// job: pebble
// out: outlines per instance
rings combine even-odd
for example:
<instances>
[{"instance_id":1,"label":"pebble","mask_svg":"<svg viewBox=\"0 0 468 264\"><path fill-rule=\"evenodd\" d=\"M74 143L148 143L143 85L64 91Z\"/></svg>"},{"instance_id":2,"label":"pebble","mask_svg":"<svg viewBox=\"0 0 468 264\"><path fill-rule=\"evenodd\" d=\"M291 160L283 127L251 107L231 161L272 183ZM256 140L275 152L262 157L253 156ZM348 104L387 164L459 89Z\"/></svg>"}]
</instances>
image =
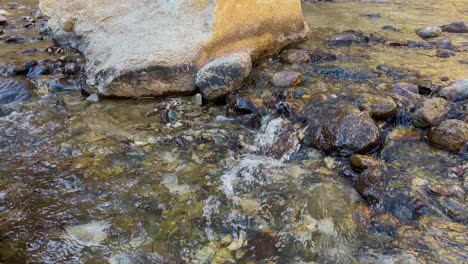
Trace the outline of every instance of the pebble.
<instances>
[{"instance_id":1,"label":"pebble","mask_svg":"<svg viewBox=\"0 0 468 264\"><path fill-rule=\"evenodd\" d=\"M386 25L381 28L384 30L395 32L399 32L401 30L399 29L394 26L390 25Z\"/></svg>"},{"instance_id":2,"label":"pebble","mask_svg":"<svg viewBox=\"0 0 468 264\"><path fill-rule=\"evenodd\" d=\"M293 71L283 71L277 73L272 77L271 82L274 86L283 87L289 87L299 85L304 79L303 75L301 73Z\"/></svg>"},{"instance_id":3,"label":"pebble","mask_svg":"<svg viewBox=\"0 0 468 264\"><path fill-rule=\"evenodd\" d=\"M442 30L440 27L436 26L430 26L417 30L416 34L417 33L421 38L431 38L440 36L442 34Z\"/></svg>"},{"instance_id":4,"label":"pebble","mask_svg":"<svg viewBox=\"0 0 468 264\"><path fill-rule=\"evenodd\" d=\"M195 105L202 106L203 102L203 98L201 94L199 93L198 93L192 97L192 100Z\"/></svg>"}]
</instances>

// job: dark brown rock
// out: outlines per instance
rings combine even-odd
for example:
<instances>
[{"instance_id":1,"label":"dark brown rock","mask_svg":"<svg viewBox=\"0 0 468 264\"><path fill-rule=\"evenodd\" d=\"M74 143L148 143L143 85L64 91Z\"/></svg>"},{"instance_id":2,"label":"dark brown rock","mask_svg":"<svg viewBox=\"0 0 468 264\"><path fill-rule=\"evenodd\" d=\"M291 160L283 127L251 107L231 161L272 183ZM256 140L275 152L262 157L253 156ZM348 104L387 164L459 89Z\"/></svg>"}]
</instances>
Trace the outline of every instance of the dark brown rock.
<instances>
[{"instance_id":1,"label":"dark brown rock","mask_svg":"<svg viewBox=\"0 0 468 264\"><path fill-rule=\"evenodd\" d=\"M352 105L336 103L330 103L326 104L317 104L305 110L305 117L309 124L307 139L312 146L327 153L337 151L343 154L364 153L371 150L378 144L380 137L380 130L374 122L369 113L361 111Z\"/></svg>"},{"instance_id":2,"label":"dark brown rock","mask_svg":"<svg viewBox=\"0 0 468 264\"><path fill-rule=\"evenodd\" d=\"M362 102L360 106L361 110L369 112L372 117L377 119L381 119L389 117L395 115L397 111L397 105L394 99L390 97L386 96L376 95L366 95L361 98Z\"/></svg>"}]
</instances>

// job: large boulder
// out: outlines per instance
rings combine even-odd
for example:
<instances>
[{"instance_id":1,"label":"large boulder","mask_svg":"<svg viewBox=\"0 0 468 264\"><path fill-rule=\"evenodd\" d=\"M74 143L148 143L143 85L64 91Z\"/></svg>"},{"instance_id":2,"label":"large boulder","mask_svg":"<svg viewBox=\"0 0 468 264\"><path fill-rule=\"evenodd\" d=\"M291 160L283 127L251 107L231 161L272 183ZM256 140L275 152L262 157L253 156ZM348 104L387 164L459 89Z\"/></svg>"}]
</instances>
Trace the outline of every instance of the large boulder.
<instances>
[{"instance_id":1,"label":"large boulder","mask_svg":"<svg viewBox=\"0 0 468 264\"><path fill-rule=\"evenodd\" d=\"M253 59L276 52L288 44L306 38L309 30L303 18L300 0L245 1L219 0L117 0L112 1L98 0L79 0L73 1L51 0L40 0L40 7L43 13L50 17L49 24L53 38L60 44L69 45L83 53L87 62L85 67L88 84L96 86L102 95L128 97L165 95L171 93L192 92L195 88L194 79L198 70L211 61L233 53L246 52Z\"/></svg>"}]
</instances>

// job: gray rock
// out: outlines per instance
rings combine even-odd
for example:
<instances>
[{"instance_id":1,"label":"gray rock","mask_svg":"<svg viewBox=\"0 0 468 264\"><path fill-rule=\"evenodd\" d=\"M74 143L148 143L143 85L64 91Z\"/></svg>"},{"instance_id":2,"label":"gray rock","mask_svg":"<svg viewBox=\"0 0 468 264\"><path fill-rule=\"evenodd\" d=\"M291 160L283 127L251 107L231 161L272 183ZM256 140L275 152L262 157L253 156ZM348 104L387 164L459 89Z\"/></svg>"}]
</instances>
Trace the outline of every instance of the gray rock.
<instances>
[{"instance_id":1,"label":"gray rock","mask_svg":"<svg viewBox=\"0 0 468 264\"><path fill-rule=\"evenodd\" d=\"M437 146L456 152L460 151L468 141L468 124L463 121L459 120L451 119L443 122L439 125L431 130L428 138L430 142L431 142Z\"/></svg>"},{"instance_id":2,"label":"gray rock","mask_svg":"<svg viewBox=\"0 0 468 264\"><path fill-rule=\"evenodd\" d=\"M468 22L464 21L458 21L445 25L444 25L441 27L442 31L452 33L468 33Z\"/></svg>"},{"instance_id":3,"label":"gray rock","mask_svg":"<svg viewBox=\"0 0 468 264\"><path fill-rule=\"evenodd\" d=\"M252 69L252 63L249 54L245 53L236 53L228 56L217 59L207 64L201 68L197 74L195 82L196 85L200 90L204 98L208 100L214 100L222 97L229 93L238 89L241 87L245 79L249 76Z\"/></svg>"},{"instance_id":4,"label":"gray rock","mask_svg":"<svg viewBox=\"0 0 468 264\"><path fill-rule=\"evenodd\" d=\"M274 86L283 87L289 87L297 85L301 83L304 79L302 74L298 72L292 71L284 71L276 73L273 77L272 76L271 82Z\"/></svg>"},{"instance_id":5,"label":"gray rock","mask_svg":"<svg viewBox=\"0 0 468 264\"><path fill-rule=\"evenodd\" d=\"M16 102L23 102L28 100L32 96L30 91L32 84L26 81L19 81L11 79L0 78L0 104L8 104Z\"/></svg>"},{"instance_id":6,"label":"gray rock","mask_svg":"<svg viewBox=\"0 0 468 264\"><path fill-rule=\"evenodd\" d=\"M86 100L90 102L97 103L101 102L100 101L100 99L98 95L96 94L90 94L92 95L88 96Z\"/></svg>"},{"instance_id":7,"label":"gray rock","mask_svg":"<svg viewBox=\"0 0 468 264\"><path fill-rule=\"evenodd\" d=\"M421 38L428 38L437 37L441 35L442 34L442 30L440 27L436 26L430 26L417 30L416 34L417 33Z\"/></svg>"},{"instance_id":8,"label":"gray rock","mask_svg":"<svg viewBox=\"0 0 468 264\"><path fill-rule=\"evenodd\" d=\"M192 99L193 103L194 103L199 106L201 106L203 103L203 99L201 94L199 93L198 93L192 97Z\"/></svg>"},{"instance_id":9,"label":"gray rock","mask_svg":"<svg viewBox=\"0 0 468 264\"><path fill-rule=\"evenodd\" d=\"M444 98L450 101L459 101L463 100L468 99L468 79L466 80L459 80L454 83L450 86L444 88L440 90L439 95L439 96Z\"/></svg>"},{"instance_id":10,"label":"gray rock","mask_svg":"<svg viewBox=\"0 0 468 264\"><path fill-rule=\"evenodd\" d=\"M432 126L436 119L440 118L448 112L447 106L448 102L442 98L433 98L424 102L420 108L419 108L413 113L412 118L413 126L421 128Z\"/></svg>"},{"instance_id":11,"label":"gray rock","mask_svg":"<svg viewBox=\"0 0 468 264\"><path fill-rule=\"evenodd\" d=\"M437 57L444 58L448 58L454 56L455 56L455 52L452 51L447 49L439 49L437 52Z\"/></svg>"}]
</instances>

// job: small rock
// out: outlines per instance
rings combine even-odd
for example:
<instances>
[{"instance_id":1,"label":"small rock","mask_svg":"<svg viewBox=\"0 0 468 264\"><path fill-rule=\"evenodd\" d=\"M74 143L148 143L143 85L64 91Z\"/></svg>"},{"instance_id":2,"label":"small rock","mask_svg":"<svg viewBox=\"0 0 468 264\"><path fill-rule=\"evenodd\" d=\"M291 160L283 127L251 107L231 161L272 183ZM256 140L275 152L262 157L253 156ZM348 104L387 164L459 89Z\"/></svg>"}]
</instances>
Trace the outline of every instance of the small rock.
<instances>
[{"instance_id":1,"label":"small rock","mask_svg":"<svg viewBox=\"0 0 468 264\"><path fill-rule=\"evenodd\" d=\"M9 2L8 4L8 8L11 9L16 9L18 6L19 5L15 2Z\"/></svg>"},{"instance_id":2,"label":"small rock","mask_svg":"<svg viewBox=\"0 0 468 264\"><path fill-rule=\"evenodd\" d=\"M7 16L12 15L10 13L2 9L0 9L0 16Z\"/></svg>"},{"instance_id":3,"label":"small rock","mask_svg":"<svg viewBox=\"0 0 468 264\"><path fill-rule=\"evenodd\" d=\"M350 164L354 169L361 170L365 170L371 167L377 167L379 164L378 160L370 156L365 155L353 154L350 158Z\"/></svg>"},{"instance_id":4,"label":"small rock","mask_svg":"<svg viewBox=\"0 0 468 264\"><path fill-rule=\"evenodd\" d=\"M30 54L39 52L40 51L36 48L30 48L28 49L27 49L20 51L20 53L25 54Z\"/></svg>"},{"instance_id":5,"label":"small rock","mask_svg":"<svg viewBox=\"0 0 468 264\"><path fill-rule=\"evenodd\" d=\"M417 93L419 92L418 86L412 84L406 83L398 83L393 86L392 90L393 94L392 96L399 105L402 106L407 109L411 108L421 100L421 96Z\"/></svg>"},{"instance_id":6,"label":"small rock","mask_svg":"<svg viewBox=\"0 0 468 264\"><path fill-rule=\"evenodd\" d=\"M42 64L39 64L30 70L27 75L27 78L32 79L37 78L42 75L47 75L51 73L51 72L50 68L46 65Z\"/></svg>"},{"instance_id":7,"label":"small rock","mask_svg":"<svg viewBox=\"0 0 468 264\"><path fill-rule=\"evenodd\" d=\"M69 63L67 63L64 68L64 73L68 75L73 75L77 74L80 69L79 65L77 63L71 62Z\"/></svg>"},{"instance_id":8,"label":"small rock","mask_svg":"<svg viewBox=\"0 0 468 264\"><path fill-rule=\"evenodd\" d=\"M467 99L468 99L468 80L459 80L455 82L452 85L441 89L439 93L439 96L444 98L450 101L461 101Z\"/></svg>"},{"instance_id":9,"label":"small rock","mask_svg":"<svg viewBox=\"0 0 468 264\"><path fill-rule=\"evenodd\" d=\"M397 127L391 131L388 135L386 139L386 144L397 141L399 142L414 141L419 141L421 140L421 136L418 130L417 130L413 128Z\"/></svg>"},{"instance_id":10,"label":"small rock","mask_svg":"<svg viewBox=\"0 0 468 264\"><path fill-rule=\"evenodd\" d=\"M336 55L332 54L322 50L319 48L318 48L314 50L311 55L311 61L316 63L318 62L322 62L333 61L337 60L337 59Z\"/></svg>"},{"instance_id":11,"label":"small rock","mask_svg":"<svg viewBox=\"0 0 468 264\"><path fill-rule=\"evenodd\" d=\"M442 31L452 33L468 33L468 22L462 21L457 21L446 25L444 25L441 27Z\"/></svg>"},{"instance_id":12,"label":"small rock","mask_svg":"<svg viewBox=\"0 0 468 264\"><path fill-rule=\"evenodd\" d=\"M295 49L291 49L287 50L284 50L280 55L280 59L283 63L294 64L308 63L310 61L310 57L307 51L303 50Z\"/></svg>"},{"instance_id":13,"label":"small rock","mask_svg":"<svg viewBox=\"0 0 468 264\"><path fill-rule=\"evenodd\" d=\"M394 99L390 97L377 95L367 95L362 98L362 103L359 108L364 111L368 111L372 117L378 119L383 119L395 115L397 111L397 105Z\"/></svg>"},{"instance_id":14,"label":"small rock","mask_svg":"<svg viewBox=\"0 0 468 264\"><path fill-rule=\"evenodd\" d=\"M4 26L8 24L8 19L4 16L0 15L0 26Z\"/></svg>"},{"instance_id":15,"label":"small rock","mask_svg":"<svg viewBox=\"0 0 468 264\"><path fill-rule=\"evenodd\" d=\"M207 64L201 68L197 74L195 83L200 90L204 98L208 100L213 100L221 98L229 93L238 89L241 87L244 81L250 74L252 68L252 64L249 54L238 53L217 59Z\"/></svg>"},{"instance_id":16,"label":"small rock","mask_svg":"<svg viewBox=\"0 0 468 264\"><path fill-rule=\"evenodd\" d=\"M432 126L435 120L445 115L448 111L447 106L448 102L442 98L433 98L424 102L422 106L415 111L412 116L412 121L414 126L420 128L426 128L424 127Z\"/></svg>"},{"instance_id":17,"label":"small rock","mask_svg":"<svg viewBox=\"0 0 468 264\"><path fill-rule=\"evenodd\" d=\"M288 87L297 85L301 83L304 79L302 74L298 72L292 71L284 71L276 73L273 77L272 76L271 82L274 86L283 87Z\"/></svg>"},{"instance_id":18,"label":"small rock","mask_svg":"<svg viewBox=\"0 0 468 264\"><path fill-rule=\"evenodd\" d=\"M236 97L229 100L227 107L226 116L234 118L241 123L247 126L254 128L259 128L261 125L261 121L262 117L260 112L260 108L257 105L247 98L241 97Z\"/></svg>"},{"instance_id":19,"label":"small rock","mask_svg":"<svg viewBox=\"0 0 468 264\"><path fill-rule=\"evenodd\" d=\"M26 43L27 41L27 39L23 37L9 37L11 38L7 38L4 42L6 44L19 44Z\"/></svg>"},{"instance_id":20,"label":"small rock","mask_svg":"<svg viewBox=\"0 0 468 264\"><path fill-rule=\"evenodd\" d=\"M381 28L384 30L395 32L399 32L401 30L399 29L394 26L390 25L386 25Z\"/></svg>"},{"instance_id":21,"label":"small rock","mask_svg":"<svg viewBox=\"0 0 468 264\"><path fill-rule=\"evenodd\" d=\"M334 46L338 47L345 46L349 46L355 44L365 43L368 42L368 38L365 37L362 32L353 30L349 30L337 34L329 38L327 42L329 46Z\"/></svg>"},{"instance_id":22,"label":"small rock","mask_svg":"<svg viewBox=\"0 0 468 264\"><path fill-rule=\"evenodd\" d=\"M27 75L32 69L38 65L38 62L34 60L32 61L27 62L18 69L17 68L14 72L15 75Z\"/></svg>"},{"instance_id":23,"label":"small rock","mask_svg":"<svg viewBox=\"0 0 468 264\"><path fill-rule=\"evenodd\" d=\"M459 120L450 119L443 122L439 125L431 129L428 140L437 146L456 152L460 151L468 141L468 124L463 121Z\"/></svg>"},{"instance_id":24,"label":"small rock","mask_svg":"<svg viewBox=\"0 0 468 264\"><path fill-rule=\"evenodd\" d=\"M450 57L455 56L455 52L452 51L447 49L439 49L437 52L436 56L442 58L448 58Z\"/></svg>"},{"instance_id":25,"label":"small rock","mask_svg":"<svg viewBox=\"0 0 468 264\"><path fill-rule=\"evenodd\" d=\"M442 34L442 30L440 27L436 26L430 26L417 30L416 34L417 33L421 38L431 38L440 36Z\"/></svg>"},{"instance_id":26,"label":"small rock","mask_svg":"<svg viewBox=\"0 0 468 264\"><path fill-rule=\"evenodd\" d=\"M366 14L360 15L364 17L376 19L381 18L381 15L377 13L369 13L371 14Z\"/></svg>"},{"instance_id":27,"label":"small rock","mask_svg":"<svg viewBox=\"0 0 468 264\"><path fill-rule=\"evenodd\" d=\"M192 100L195 105L201 106L203 103L203 98L201 94L199 93L198 93L192 97Z\"/></svg>"},{"instance_id":28,"label":"small rock","mask_svg":"<svg viewBox=\"0 0 468 264\"><path fill-rule=\"evenodd\" d=\"M9 104L15 102L23 102L28 100L31 96L30 88L31 89L33 85L31 83L24 81L19 81L11 79L0 78L0 104Z\"/></svg>"},{"instance_id":29,"label":"small rock","mask_svg":"<svg viewBox=\"0 0 468 264\"><path fill-rule=\"evenodd\" d=\"M100 99L98 95L96 94L93 94L89 95L86 99L87 101L95 103L99 103L100 101Z\"/></svg>"}]
</instances>

